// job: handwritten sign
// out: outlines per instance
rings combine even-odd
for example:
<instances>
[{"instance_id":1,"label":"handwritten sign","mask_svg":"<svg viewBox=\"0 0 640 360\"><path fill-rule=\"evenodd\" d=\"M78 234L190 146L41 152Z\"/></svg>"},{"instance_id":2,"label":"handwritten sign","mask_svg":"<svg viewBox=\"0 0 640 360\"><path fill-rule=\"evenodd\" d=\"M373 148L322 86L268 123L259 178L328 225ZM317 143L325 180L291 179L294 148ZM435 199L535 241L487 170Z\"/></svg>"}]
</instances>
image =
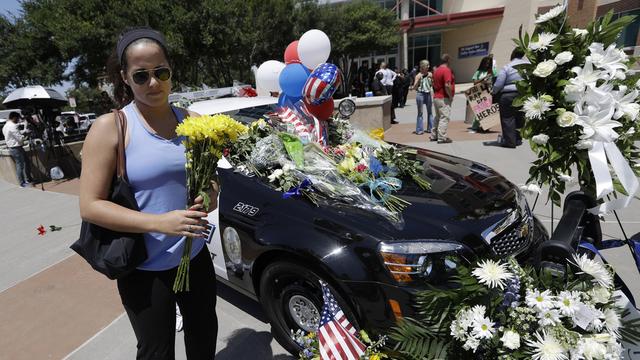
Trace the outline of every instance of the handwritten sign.
<instances>
[{"instance_id":1,"label":"handwritten sign","mask_svg":"<svg viewBox=\"0 0 640 360\"><path fill-rule=\"evenodd\" d=\"M487 130L492 127L498 125L500 122L499 104L493 104L491 92L491 84L483 81L468 89L465 93L468 103L479 122L483 130Z\"/></svg>"},{"instance_id":2,"label":"handwritten sign","mask_svg":"<svg viewBox=\"0 0 640 360\"><path fill-rule=\"evenodd\" d=\"M485 42L483 43L475 44L459 47L458 58L464 58L480 56L485 56L489 54L489 42Z\"/></svg>"}]
</instances>

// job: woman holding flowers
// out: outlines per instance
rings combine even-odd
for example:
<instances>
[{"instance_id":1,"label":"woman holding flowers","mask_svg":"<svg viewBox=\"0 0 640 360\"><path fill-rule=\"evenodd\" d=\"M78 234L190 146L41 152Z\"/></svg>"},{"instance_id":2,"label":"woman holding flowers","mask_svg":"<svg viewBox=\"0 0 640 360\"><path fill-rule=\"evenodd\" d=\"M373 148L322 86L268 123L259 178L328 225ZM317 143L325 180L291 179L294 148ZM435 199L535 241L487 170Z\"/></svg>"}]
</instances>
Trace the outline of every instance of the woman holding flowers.
<instances>
[{"instance_id":1,"label":"woman holding flowers","mask_svg":"<svg viewBox=\"0 0 640 360\"><path fill-rule=\"evenodd\" d=\"M214 359L217 332L216 301L216 282L212 262L202 235L206 221L202 197L196 198L193 206L187 209L186 164L184 138L176 135L176 129L188 112L171 106L168 102L171 85L171 65L167 55L165 39L161 34L148 28L136 28L122 33L108 67L116 100L123 106L122 111L126 118L125 152L127 177L140 209L135 212L107 200L111 182L115 172L117 140L116 118L112 113L101 116L92 127L84 143L80 198L80 211L83 219L114 231L143 233L148 257L134 272L118 280L118 290L138 341L137 359L174 359L175 329L175 304L179 304L184 322L186 355L188 359ZM191 238L190 291L174 293L173 286L187 237ZM208 211L217 207L215 191L210 197L213 201Z\"/></svg>"}]
</instances>

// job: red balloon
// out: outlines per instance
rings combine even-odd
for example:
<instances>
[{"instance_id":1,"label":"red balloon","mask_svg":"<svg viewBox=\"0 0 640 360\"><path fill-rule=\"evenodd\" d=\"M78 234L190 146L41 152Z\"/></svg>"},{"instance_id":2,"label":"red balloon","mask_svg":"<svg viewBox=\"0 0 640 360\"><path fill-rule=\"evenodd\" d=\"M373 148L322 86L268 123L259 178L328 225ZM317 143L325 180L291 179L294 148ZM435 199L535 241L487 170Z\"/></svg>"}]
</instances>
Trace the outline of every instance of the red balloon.
<instances>
[{"instance_id":1,"label":"red balloon","mask_svg":"<svg viewBox=\"0 0 640 360\"><path fill-rule=\"evenodd\" d=\"M325 120L329 119L332 115L334 111L334 103L333 98L329 98L328 100L318 105L313 105L304 100L305 105L308 111L320 120Z\"/></svg>"},{"instance_id":2,"label":"red balloon","mask_svg":"<svg viewBox=\"0 0 640 360\"><path fill-rule=\"evenodd\" d=\"M285 64L297 63L301 63L298 53L297 49L298 47L298 40L291 42L287 47L285 51L284 56Z\"/></svg>"}]
</instances>

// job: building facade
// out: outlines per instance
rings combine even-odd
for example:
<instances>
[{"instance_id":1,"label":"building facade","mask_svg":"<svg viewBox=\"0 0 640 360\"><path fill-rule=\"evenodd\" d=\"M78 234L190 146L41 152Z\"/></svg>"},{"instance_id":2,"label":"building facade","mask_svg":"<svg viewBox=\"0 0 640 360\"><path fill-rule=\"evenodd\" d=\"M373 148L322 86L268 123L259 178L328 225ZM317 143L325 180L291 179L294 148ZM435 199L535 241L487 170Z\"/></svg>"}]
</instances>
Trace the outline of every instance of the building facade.
<instances>
[{"instance_id":1,"label":"building facade","mask_svg":"<svg viewBox=\"0 0 640 360\"><path fill-rule=\"evenodd\" d=\"M432 64L437 65L442 54L447 52L451 57L451 64L458 82L469 82L482 57L492 54L497 66L500 67L507 63L514 46L512 39L517 37L520 27L525 31L531 32L535 24L535 16L546 11L561 2L561 0L375 0L382 6L396 13L400 21L401 40L396 49L384 52L374 52L370 56L356 59L357 65L375 66L383 61L393 67L410 69L424 59L428 59ZM609 11L613 11L615 17L627 15L638 15L634 23L626 28L618 42L631 54L640 54L640 0L568 0L568 22L575 27L583 27L594 19L603 16Z\"/></svg>"}]
</instances>

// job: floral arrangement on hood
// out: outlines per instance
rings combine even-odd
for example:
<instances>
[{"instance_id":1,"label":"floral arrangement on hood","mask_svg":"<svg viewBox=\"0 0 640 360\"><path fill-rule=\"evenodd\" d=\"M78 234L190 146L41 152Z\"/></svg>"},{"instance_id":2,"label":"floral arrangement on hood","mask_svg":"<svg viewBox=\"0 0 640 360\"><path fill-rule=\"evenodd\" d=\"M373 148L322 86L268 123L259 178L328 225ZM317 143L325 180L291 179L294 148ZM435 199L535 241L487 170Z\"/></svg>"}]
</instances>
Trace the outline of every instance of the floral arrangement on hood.
<instances>
[{"instance_id":1,"label":"floral arrangement on hood","mask_svg":"<svg viewBox=\"0 0 640 360\"><path fill-rule=\"evenodd\" d=\"M523 138L528 139L538 158L532 165L528 182L550 187L549 197L557 206L567 186L577 185L600 202L600 206L591 210L601 214L626 207L638 188L637 177L640 173L639 152L634 142L640 139L640 135L636 130L640 114L640 74L632 75L630 68L637 62L616 45L616 41L623 29L633 21L633 17L625 16L612 22L612 12L592 23L585 29L572 29L567 22L565 3L538 17L536 27L532 34L521 34L515 41L531 63L518 66L523 79L516 84L520 95L513 103L524 111L525 123L521 131Z\"/></svg>"}]
</instances>

